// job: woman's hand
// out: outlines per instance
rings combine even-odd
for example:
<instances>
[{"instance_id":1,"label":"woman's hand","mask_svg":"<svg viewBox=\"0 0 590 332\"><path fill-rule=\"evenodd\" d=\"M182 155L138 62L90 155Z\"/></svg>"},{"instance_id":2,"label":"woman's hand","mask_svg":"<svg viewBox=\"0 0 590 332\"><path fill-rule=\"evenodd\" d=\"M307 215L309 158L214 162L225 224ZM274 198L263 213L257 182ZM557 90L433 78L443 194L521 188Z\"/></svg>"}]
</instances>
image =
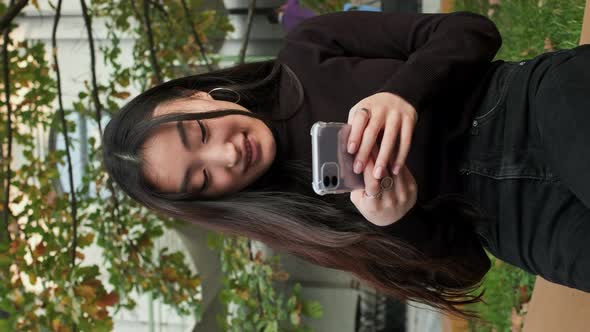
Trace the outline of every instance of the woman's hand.
<instances>
[{"instance_id":1,"label":"woman's hand","mask_svg":"<svg viewBox=\"0 0 590 332\"><path fill-rule=\"evenodd\" d=\"M380 179L384 176L394 148L399 134L400 138L398 152L390 172L397 175L400 169L405 163L410 147L414 128L418 118L417 112L413 106L399 96L388 92L380 92L363 99L353 106L349 113L348 122L352 126L348 141L348 152L356 155L354 163L354 170L358 175L366 168L370 154L382 129L383 133L378 157L375 162L374 178ZM364 108L368 111L359 111Z\"/></svg>"},{"instance_id":2,"label":"woman's hand","mask_svg":"<svg viewBox=\"0 0 590 332\"><path fill-rule=\"evenodd\" d=\"M375 165L373 159L369 159L363 173L364 176L365 188L352 191L350 197L351 200L360 213L370 222L378 226L387 226L399 220L416 204L417 196L417 185L415 180L408 168L404 165L401 169L399 175L392 176L394 182L390 189L381 189L380 184L381 180L375 179L372 174ZM373 198L368 196L377 194L381 191L380 195ZM373 155L377 154L375 148Z\"/></svg>"}]
</instances>

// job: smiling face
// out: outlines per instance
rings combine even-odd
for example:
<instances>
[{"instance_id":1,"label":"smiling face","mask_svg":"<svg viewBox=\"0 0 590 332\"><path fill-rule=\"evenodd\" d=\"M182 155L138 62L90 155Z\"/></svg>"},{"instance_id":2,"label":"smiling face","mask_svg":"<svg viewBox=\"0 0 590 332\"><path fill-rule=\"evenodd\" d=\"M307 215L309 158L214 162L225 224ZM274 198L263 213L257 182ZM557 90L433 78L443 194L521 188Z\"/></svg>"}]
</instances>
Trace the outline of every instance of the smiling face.
<instances>
[{"instance_id":1,"label":"smiling face","mask_svg":"<svg viewBox=\"0 0 590 332\"><path fill-rule=\"evenodd\" d=\"M271 131L261 120L243 115L227 115L222 117L200 120L189 120L165 123L155 130L143 145L143 151L145 166L143 170L145 178L157 189L164 192L192 192L204 197L214 197L236 192L248 186L268 170L276 155L276 144ZM153 111L153 117L174 113L195 113L229 109L249 111L236 103L213 99L210 95L204 92L197 92L191 97L161 104Z\"/></svg>"}]
</instances>

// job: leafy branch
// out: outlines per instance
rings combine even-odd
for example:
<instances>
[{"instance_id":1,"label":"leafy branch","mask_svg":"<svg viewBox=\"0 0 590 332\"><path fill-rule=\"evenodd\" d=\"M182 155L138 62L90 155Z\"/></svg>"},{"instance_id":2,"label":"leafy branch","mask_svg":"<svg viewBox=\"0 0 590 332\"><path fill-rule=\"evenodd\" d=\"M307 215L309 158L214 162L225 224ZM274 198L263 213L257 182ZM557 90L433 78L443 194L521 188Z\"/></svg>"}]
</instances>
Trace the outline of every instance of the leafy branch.
<instances>
[{"instance_id":1,"label":"leafy branch","mask_svg":"<svg viewBox=\"0 0 590 332\"><path fill-rule=\"evenodd\" d=\"M10 73L8 47L10 40L10 26L7 22L5 26L1 25L3 32L3 43L2 47L3 67L3 75L5 98L5 103L7 110L7 135L8 139L7 150L7 156L0 155L6 163L6 179L4 187L3 217L5 226L7 241L10 241L9 224L9 215L11 214L9 205L10 199L11 173L12 174L11 166L12 154L12 113L10 83ZM11 0L11 9L16 8L13 4L14 0ZM5 18L11 17L7 14L2 19L3 22ZM12 17L16 16L16 13L12 16ZM6 21L10 22L10 20L7 19Z\"/></svg>"},{"instance_id":2,"label":"leafy branch","mask_svg":"<svg viewBox=\"0 0 590 332\"><path fill-rule=\"evenodd\" d=\"M0 19L0 30L4 30L10 25L12 21L21 11L28 3L28 0L20 0L16 3L14 3L14 0L11 0L10 5L10 6L4 15Z\"/></svg>"},{"instance_id":3,"label":"leafy branch","mask_svg":"<svg viewBox=\"0 0 590 332\"><path fill-rule=\"evenodd\" d=\"M247 23L247 27L244 36L242 45L239 53L239 57L238 64L243 64L245 60L246 51L247 49L250 36L251 28L253 21L254 10L256 5L256 0L250 0L250 2L248 10Z\"/></svg>"},{"instance_id":4,"label":"leafy branch","mask_svg":"<svg viewBox=\"0 0 590 332\"><path fill-rule=\"evenodd\" d=\"M67 132L67 123L63 106L63 100L61 86L61 77L59 64L57 56L57 40L56 35L61 13L62 0L58 0L54 20L52 31L52 50L53 64L56 76L58 104L58 111L60 116L62 133L64 137L68 169L68 177L70 190L71 200L72 232L73 237L72 240L71 259L72 271L75 264L77 244L77 231L78 223L77 216L76 193L74 186L72 163L70 148L70 143L69 136Z\"/></svg>"},{"instance_id":5,"label":"leafy branch","mask_svg":"<svg viewBox=\"0 0 590 332\"><path fill-rule=\"evenodd\" d=\"M186 20L187 23L195 41L199 47L201 56L204 61L206 65L208 70L211 71L213 70L207 58L207 56L205 48L201 39L198 35L196 31L193 23L191 17L190 11L186 2L186 0L180 0L182 5Z\"/></svg>"},{"instance_id":6,"label":"leafy branch","mask_svg":"<svg viewBox=\"0 0 590 332\"><path fill-rule=\"evenodd\" d=\"M160 66L157 60L152 27L152 24L150 16L150 2L147 0L143 0L143 14L146 31L148 39L151 63L153 67L156 80L156 84L162 83L162 78Z\"/></svg>"},{"instance_id":7,"label":"leafy branch","mask_svg":"<svg viewBox=\"0 0 590 332\"><path fill-rule=\"evenodd\" d=\"M88 38L90 54L91 64L92 86L92 94L95 110L96 117L96 121L98 126L100 135L102 136L102 121L101 117L102 107L99 96L99 92L98 87L96 76L96 58L95 53L94 40L92 30L92 19L88 13L88 9L85 0L80 0L81 5L82 9L82 13L84 20Z\"/></svg>"},{"instance_id":8,"label":"leafy branch","mask_svg":"<svg viewBox=\"0 0 590 332\"><path fill-rule=\"evenodd\" d=\"M233 312L227 311L217 318L224 331L234 331L238 330L275 332L282 331L312 331L307 327L302 325L302 316L313 318L319 318L324 314L319 301L305 301L301 296L301 286L297 282L293 287L291 293L276 294L274 283L287 282L290 276L279 268L279 255L268 258L263 257L262 251L257 251L254 255L251 246L251 241L243 237L226 237L222 235L211 233L208 238L208 247L220 250L222 266L224 288L221 292L220 297L223 303L241 308ZM283 295L289 296L286 300Z\"/></svg>"},{"instance_id":9,"label":"leafy branch","mask_svg":"<svg viewBox=\"0 0 590 332\"><path fill-rule=\"evenodd\" d=\"M181 315L191 315L198 320L201 312L200 276L189 269L181 252L156 251L154 243L175 221L154 214L124 195L103 169L100 145L92 135L87 142L75 138L76 123L68 118L70 114L79 115L93 122L100 135L102 118L117 109L131 94L126 90L132 85L144 89L165 78L194 72L193 63L206 63L212 69L220 59L213 55L207 59L208 36L221 36L232 29L227 17L212 10L197 10L198 0L145 1L80 0L89 44L91 77L70 106L62 102L62 72L58 60L57 32L62 10L61 0L50 3L56 14L52 30L52 55L46 54L43 42L10 40L8 28L3 30L2 60L0 64L5 88L2 97L2 116L7 109L11 123L0 125L0 141L2 186L8 181L12 191L7 196L5 186L0 191L4 218L8 214L9 222L0 227L7 228L10 242L0 241L0 279L8 282L0 283L0 331L52 330L57 331L107 331L113 329L112 313L106 309L134 309L135 303L133 293L149 293L174 309ZM252 293L248 301L239 303L250 315L232 320L235 327L254 315L259 318L256 323L269 331L275 331L279 322L291 319L295 327L301 314L306 315L306 305L294 294L286 304L272 288L272 280L283 280L286 276L245 247L245 238L235 242L228 239L224 244L224 250L241 258L239 262L231 257L222 258L231 276L225 290L236 301ZM80 186L74 187L73 161L75 144L90 144ZM89 266L82 250L93 244L101 248L103 263L111 290L107 291L102 280L104 272L95 264ZM128 67L121 62L120 38L123 34L132 36L134 62ZM108 44L97 46L93 32L93 22L100 17L106 22ZM97 52L94 47L99 47L104 62L109 69L109 77L102 83L97 75ZM17 144L24 162L7 169L11 153L1 148ZM49 129L50 133L49 152L38 141ZM70 192L62 193L59 181L68 176ZM55 142L55 132L66 143L58 148ZM0 5L0 16L6 17L8 7ZM247 276L242 272L254 267L252 275ZM169 19L183 16L182 20Z\"/></svg>"}]
</instances>

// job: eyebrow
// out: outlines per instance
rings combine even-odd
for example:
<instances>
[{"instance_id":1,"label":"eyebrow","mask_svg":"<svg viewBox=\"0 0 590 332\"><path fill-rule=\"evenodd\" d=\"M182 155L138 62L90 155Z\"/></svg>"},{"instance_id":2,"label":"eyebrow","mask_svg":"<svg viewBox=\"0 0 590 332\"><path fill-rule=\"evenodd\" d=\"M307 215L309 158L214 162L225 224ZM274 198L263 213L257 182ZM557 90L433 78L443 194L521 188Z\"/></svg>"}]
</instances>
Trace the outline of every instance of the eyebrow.
<instances>
[{"instance_id":1,"label":"eyebrow","mask_svg":"<svg viewBox=\"0 0 590 332\"><path fill-rule=\"evenodd\" d=\"M188 185L194 171L194 165L191 165L186 171L183 177L179 191L182 193L187 193ZM182 121L177 121L177 125L176 125L179 136L185 149L190 149L190 147ZM204 180L202 186L198 189L197 193L201 193L205 188L206 183L207 183L206 179L206 175L204 173Z\"/></svg>"},{"instance_id":2,"label":"eyebrow","mask_svg":"<svg viewBox=\"0 0 590 332\"><path fill-rule=\"evenodd\" d=\"M177 121L176 125L179 135L184 147L187 149L191 148L190 147L183 124L183 121Z\"/></svg>"},{"instance_id":3,"label":"eyebrow","mask_svg":"<svg viewBox=\"0 0 590 332\"><path fill-rule=\"evenodd\" d=\"M192 167L188 167L190 168L185 172L179 191L182 193L187 192L188 183L191 177L192 173Z\"/></svg>"}]
</instances>

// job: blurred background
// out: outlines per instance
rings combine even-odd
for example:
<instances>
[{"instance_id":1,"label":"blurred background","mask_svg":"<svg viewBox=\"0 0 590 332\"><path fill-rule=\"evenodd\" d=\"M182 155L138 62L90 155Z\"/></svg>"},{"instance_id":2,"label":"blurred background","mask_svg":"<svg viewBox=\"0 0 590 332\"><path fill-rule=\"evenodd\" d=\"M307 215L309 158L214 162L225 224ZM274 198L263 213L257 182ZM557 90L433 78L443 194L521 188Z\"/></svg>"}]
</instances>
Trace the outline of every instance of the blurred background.
<instances>
[{"instance_id":1,"label":"blurred background","mask_svg":"<svg viewBox=\"0 0 590 332\"><path fill-rule=\"evenodd\" d=\"M534 284L534 276L490 256L494 266L484 281L486 305L473 306L487 321L466 321L449 318L428 307L383 296L348 273L315 266L283 252L275 252L259 242L225 236L153 214L123 195L105 174L100 162L100 135L111 114L131 96L167 79L275 57L289 28L279 14L285 0L30 0L1 0L0 5L1 51L0 142L0 216L0 331L439 331L520 331ZM575 47L579 43L585 0L350 0L300 0L299 5L316 15L345 10L397 11L433 13L467 10L484 14L496 22L503 36L503 46L496 58L514 61L529 58L546 51Z\"/></svg>"}]
</instances>

